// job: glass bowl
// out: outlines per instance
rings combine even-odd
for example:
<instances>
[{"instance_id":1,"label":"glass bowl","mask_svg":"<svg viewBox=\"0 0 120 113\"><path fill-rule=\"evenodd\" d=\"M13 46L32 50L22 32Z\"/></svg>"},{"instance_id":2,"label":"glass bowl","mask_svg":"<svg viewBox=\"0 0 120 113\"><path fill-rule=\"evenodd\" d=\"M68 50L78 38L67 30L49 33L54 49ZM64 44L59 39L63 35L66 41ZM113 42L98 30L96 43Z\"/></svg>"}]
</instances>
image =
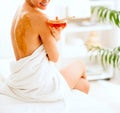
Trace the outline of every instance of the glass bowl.
<instances>
[{"instance_id":1,"label":"glass bowl","mask_svg":"<svg viewBox=\"0 0 120 113\"><path fill-rule=\"evenodd\" d=\"M54 19L49 19L47 22L50 27L56 27L54 28L62 27L64 29L66 27L67 23L66 19L58 19L57 17Z\"/></svg>"}]
</instances>

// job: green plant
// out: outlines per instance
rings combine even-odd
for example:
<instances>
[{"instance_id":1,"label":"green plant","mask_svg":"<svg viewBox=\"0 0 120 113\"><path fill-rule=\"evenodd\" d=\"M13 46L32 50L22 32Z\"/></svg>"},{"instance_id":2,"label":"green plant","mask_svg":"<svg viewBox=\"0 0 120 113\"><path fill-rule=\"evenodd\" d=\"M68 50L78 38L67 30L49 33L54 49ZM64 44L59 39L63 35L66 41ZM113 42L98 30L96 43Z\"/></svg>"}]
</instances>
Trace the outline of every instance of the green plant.
<instances>
[{"instance_id":1,"label":"green plant","mask_svg":"<svg viewBox=\"0 0 120 113\"><path fill-rule=\"evenodd\" d=\"M116 47L112 49L108 49L99 47L91 47L90 51L89 49L90 56L90 60L94 58L96 60L100 59L99 60L101 61L101 64L105 70L106 68L107 70L108 66L111 66L115 68L119 68L120 70L120 47ZM111 24L120 28L120 11L113 10L106 7L100 6L96 6L98 7L93 7L91 11L93 15L95 13L97 18L99 22L106 22Z\"/></svg>"},{"instance_id":2,"label":"green plant","mask_svg":"<svg viewBox=\"0 0 120 113\"><path fill-rule=\"evenodd\" d=\"M108 22L120 28L120 11L115 10L107 8L108 7L100 6L95 6L97 7L92 7L91 12L93 15L95 13L97 17L97 18L99 21L100 22Z\"/></svg>"},{"instance_id":3,"label":"green plant","mask_svg":"<svg viewBox=\"0 0 120 113\"><path fill-rule=\"evenodd\" d=\"M100 60L101 62L101 64L105 70L108 69L109 66L111 66L115 68L119 68L120 70L120 47L117 47L112 49L108 49L97 47L92 47L90 51L89 49L90 59L91 61L93 59L97 61Z\"/></svg>"}]
</instances>

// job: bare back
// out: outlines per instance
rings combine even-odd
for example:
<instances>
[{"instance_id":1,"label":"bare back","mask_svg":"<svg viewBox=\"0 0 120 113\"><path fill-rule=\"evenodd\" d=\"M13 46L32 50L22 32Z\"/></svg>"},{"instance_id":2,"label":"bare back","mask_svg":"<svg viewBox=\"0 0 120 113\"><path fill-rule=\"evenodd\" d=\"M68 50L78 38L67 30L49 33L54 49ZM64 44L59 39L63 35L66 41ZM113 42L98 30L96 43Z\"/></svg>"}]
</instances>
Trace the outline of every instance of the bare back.
<instances>
[{"instance_id":1,"label":"bare back","mask_svg":"<svg viewBox=\"0 0 120 113\"><path fill-rule=\"evenodd\" d=\"M11 29L11 33L12 43L16 59L16 60L20 60L18 59L31 55L42 43L37 27L38 26L33 26L34 22L38 22L37 21L33 19L35 18L31 16L37 15L37 12L32 11L32 12L31 14L31 9L28 7L24 5L20 10L18 10L14 18L13 19L12 27Z\"/></svg>"},{"instance_id":2,"label":"bare back","mask_svg":"<svg viewBox=\"0 0 120 113\"><path fill-rule=\"evenodd\" d=\"M56 62L57 61L59 57L59 53L57 48L57 44L56 40L51 33L51 31L47 23L48 19L48 18L42 11L31 6L30 5L29 3L25 2L20 9L21 10L18 10L13 20L11 31L11 38L14 51L16 59L16 60L20 60L18 59L23 58L30 55L42 44L43 44L45 50L49 60Z\"/></svg>"}]
</instances>

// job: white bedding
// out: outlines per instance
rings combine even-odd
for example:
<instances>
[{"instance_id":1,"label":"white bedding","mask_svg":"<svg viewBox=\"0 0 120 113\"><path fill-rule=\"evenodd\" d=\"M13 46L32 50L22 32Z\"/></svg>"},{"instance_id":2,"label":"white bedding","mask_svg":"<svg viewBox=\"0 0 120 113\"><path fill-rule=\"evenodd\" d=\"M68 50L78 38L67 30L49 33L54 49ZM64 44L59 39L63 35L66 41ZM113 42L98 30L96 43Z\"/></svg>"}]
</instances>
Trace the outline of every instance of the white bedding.
<instances>
[{"instance_id":1,"label":"white bedding","mask_svg":"<svg viewBox=\"0 0 120 113\"><path fill-rule=\"evenodd\" d=\"M13 99L13 98L3 95L0 95L0 113L114 113L116 112L112 112L108 106L102 103L101 103L93 98L89 96L82 93L80 93L77 91L76 91L72 93L70 98L69 101L69 105L67 109L63 109L64 106L62 106L61 102L51 103L27 103Z\"/></svg>"},{"instance_id":2,"label":"white bedding","mask_svg":"<svg viewBox=\"0 0 120 113\"><path fill-rule=\"evenodd\" d=\"M38 83L43 83L43 85L47 85L45 83L47 82L43 81L36 83L35 81L40 79L36 78L38 79L35 78L40 76L38 76L39 71L34 71L35 76L31 75L32 69L34 68L38 70L39 64L37 61L40 61L39 52L40 51L44 49L40 48L29 58L27 58L23 59L23 63L22 61L15 63L13 61L12 69L12 73L10 81L7 81L7 85L10 86L5 89L5 92L2 92L2 88L1 86L0 89L1 93L5 93L4 94L0 94L0 113L115 113L106 105L95 99L89 95L86 94L77 90L70 91L69 89L62 78L58 78L60 77L58 73L54 70L53 72L47 70L47 73L52 73L51 75L54 79L56 84L52 85L49 82L47 87L43 87L39 89L40 88ZM51 85L53 89L54 90L47 90L48 86ZM34 62L33 56L34 58L39 60ZM32 85L33 80L35 80L34 82L35 86ZM43 92L42 95L44 96L40 96L41 92ZM27 89L23 91L22 91L25 87ZM28 92L32 90L32 93ZM61 94L65 94L66 95L61 95ZM16 72L21 71L18 73ZM7 87L2 87L4 88L6 88ZM51 63L50 66L52 66ZM24 67L26 67L27 64L27 68ZM43 89L46 88L46 90ZM51 93L51 95L48 94ZM23 67L25 68L21 68L22 67ZM44 71L45 73L45 68ZM20 75L22 76L17 76Z\"/></svg>"}]
</instances>

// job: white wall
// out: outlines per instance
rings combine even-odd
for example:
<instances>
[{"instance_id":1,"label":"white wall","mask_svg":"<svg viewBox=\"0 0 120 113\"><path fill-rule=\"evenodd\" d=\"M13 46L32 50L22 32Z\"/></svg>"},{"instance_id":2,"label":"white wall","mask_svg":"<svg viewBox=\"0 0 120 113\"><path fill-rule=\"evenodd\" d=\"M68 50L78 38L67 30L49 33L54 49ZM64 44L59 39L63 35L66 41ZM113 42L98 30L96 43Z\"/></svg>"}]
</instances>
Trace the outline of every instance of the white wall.
<instances>
[{"instance_id":1,"label":"white wall","mask_svg":"<svg viewBox=\"0 0 120 113\"><path fill-rule=\"evenodd\" d=\"M11 43L11 39L10 32L11 27L12 19L16 11L20 4L24 2L24 0L2 0L2 2L0 4L0 58L9 58L14 57L13 51ZM57 0L52 0L50 1L54 2ZM55 11L55 9L53 6L53 10ZM57 11L56 14L58 14ZM54 6L56 6L55 4Z\"/></svg>"},{"instance_id":2,"label":"white wall","mask_svg":"<svg viewBox=\"0 0 120 113\"><path fill-rule=\"evenodd\" d=\"M9 0L3 0L0 4L0 58L7 58L14 57L13 52L13 50L11 44L10 30L12 19L14 15L17 8L24 0L13 0L7 1ZM114 37L120 37L120 29L119 29L114 32L118 35L116 36ZM115 5L117 5L117 9L120 10L120 2L119 0L115 0L117 1L115 2L119 2L119 6L118 3ZM120 45L120 38L117 38L117 44L114 45ZM63 4L64 4L63 6L65 5L63 1L61 0L55 0L58 1ZM61 10L60 10L60 12L63 12ZM53 0L52 0L53 2L55 1ZM55 9L55 7L52 8ZM67 1L69 0L65 0ZM61 13L59 13L61 14L63 13Z\"/></svg>"},{"instance_id":3,"label":"white wall","mask_svg":"<svg viewBox=\"0 0 120 113\"><path fill-rule=\"evenodd\" d=\"M117 41L117 46L120 46L120 28L117 28L115 34L116 32L116 36L118 40L117 39L118 43ZM115 1L116 5L115 3L116 7L115 5L116 10L120 11L120 0L115 0L116 2Z\"/></svg>"},{"instance_id":4,"label":"white wall","mask_svg":"<svg viewBox=\"0 0 120 113\"><path fill-rule=\"evenodd\" d=\"M23 0L2 0L2 2L0 4L0 58L8 58L13 57L13 51L11 45L10 34L10 30L12 19L17 8L21 3Z\"/></svg>"}]
</instances>

